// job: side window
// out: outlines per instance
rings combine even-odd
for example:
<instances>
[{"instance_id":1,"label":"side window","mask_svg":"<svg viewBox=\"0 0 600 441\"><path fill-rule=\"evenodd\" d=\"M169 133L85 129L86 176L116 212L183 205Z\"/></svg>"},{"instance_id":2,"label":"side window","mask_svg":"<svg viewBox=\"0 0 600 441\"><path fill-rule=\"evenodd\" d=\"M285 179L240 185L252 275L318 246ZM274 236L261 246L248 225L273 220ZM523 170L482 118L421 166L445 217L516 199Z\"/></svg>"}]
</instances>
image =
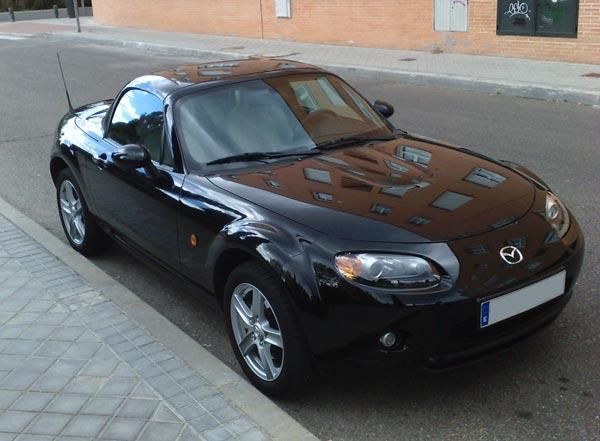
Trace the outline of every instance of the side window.
<instances>
[{"instance_id":1,"label":"side window","mask_svg":"<svg viewBox=\"0 0 600 441\"><path fill-rule=\"evenodd\" d=\"M109 128L108 137L121 145L132 144L139 144L145 146L149 151L153 160L160 162L161 158L161 149L164 123L163 104L161 100L155 96L142 90L132 89L123 95L116 108Z\"/></svg>"}]
</instances>

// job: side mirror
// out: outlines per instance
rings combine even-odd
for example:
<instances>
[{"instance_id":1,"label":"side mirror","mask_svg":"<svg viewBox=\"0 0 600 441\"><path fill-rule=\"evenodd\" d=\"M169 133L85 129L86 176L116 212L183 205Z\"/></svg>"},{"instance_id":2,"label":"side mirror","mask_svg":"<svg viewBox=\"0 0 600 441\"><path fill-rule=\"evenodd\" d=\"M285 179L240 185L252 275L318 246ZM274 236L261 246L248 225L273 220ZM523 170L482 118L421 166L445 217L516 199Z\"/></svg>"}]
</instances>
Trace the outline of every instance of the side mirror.
<instances>
[{"instance_id":1,"label":"side mirror","mask_svg":"<svg viewBox=\"0 0 600 441\"><path fill-rule=\"evenodd\" d=\"M374 109L380 114L384 117L387 118L391 117L394 113L394 107L389 103L385 101L380 100L376 100L373 104Z\"/></svg>"},{"instance_id":2,"label":"side mirror","mask_svg":"<svg viewBox=\"0 0 600 441\"><path fill-rule=\"evenodd\" d=\"M116 152L112 153L112 159L116 166L125 170L132 170L145 167L151 162L150 155L147 149L141 145L133 144L129 144L122 147Z\"/></svg>"}]
</instances>

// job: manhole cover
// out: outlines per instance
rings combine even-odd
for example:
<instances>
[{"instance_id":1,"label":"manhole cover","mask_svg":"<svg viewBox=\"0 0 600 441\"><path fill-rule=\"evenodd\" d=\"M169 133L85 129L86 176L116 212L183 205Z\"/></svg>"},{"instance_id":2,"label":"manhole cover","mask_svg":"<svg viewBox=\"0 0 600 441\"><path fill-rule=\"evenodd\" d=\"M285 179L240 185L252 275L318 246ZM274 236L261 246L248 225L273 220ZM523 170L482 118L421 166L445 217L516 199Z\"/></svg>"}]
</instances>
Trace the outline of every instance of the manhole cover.
<instances>
[{"instance_id":1,"label":"manhole cover","mask_svg":"<svg viewBox=\"0 0 600 441\"><path fill-rule=\"evenodd\" d=\"M600 78L600 73L596 72L591 72L593 73L589 73L582 75L583 77Z\"/></svg>"}]
</instances>

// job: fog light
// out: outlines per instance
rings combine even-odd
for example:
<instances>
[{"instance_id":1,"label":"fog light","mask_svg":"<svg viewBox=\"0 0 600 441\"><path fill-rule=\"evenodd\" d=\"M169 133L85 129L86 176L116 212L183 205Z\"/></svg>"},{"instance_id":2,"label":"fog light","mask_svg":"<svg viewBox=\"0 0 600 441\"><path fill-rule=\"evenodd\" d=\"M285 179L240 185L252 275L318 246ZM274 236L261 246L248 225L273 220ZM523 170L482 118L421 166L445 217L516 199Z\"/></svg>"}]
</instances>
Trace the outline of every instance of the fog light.
<instances>
[{"instance_id":1,"label":"fog light","mask_svg":"<svg viewBox=\"0 0 600 441\"><path fill-rule=\"evenodd\" d=\"M395 333L393 332L386 332L380 336L379 340L383 347L390 348L392 347L396 344L397 338Z\"/></svg>"}]
</instances>

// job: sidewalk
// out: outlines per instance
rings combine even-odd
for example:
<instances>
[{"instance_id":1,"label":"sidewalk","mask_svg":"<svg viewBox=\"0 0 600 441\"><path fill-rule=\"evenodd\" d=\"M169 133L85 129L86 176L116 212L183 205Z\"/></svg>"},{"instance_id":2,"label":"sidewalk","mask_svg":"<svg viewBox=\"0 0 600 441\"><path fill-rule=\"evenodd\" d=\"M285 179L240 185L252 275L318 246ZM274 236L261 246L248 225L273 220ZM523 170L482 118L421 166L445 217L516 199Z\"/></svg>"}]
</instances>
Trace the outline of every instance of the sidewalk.
<instances>
[{"instance_id":1,"label":"sidewalk","mask_svg":"<svg viewBox=\"0 0 600 441\"><path fill-rule=\"evenodd\" d=\"M92 439L177 441L198 440L212 441L237 440L317 440L310 433L203 348L130 292L42 228L0 199L0 441L26 440L88 440Z\"/></svg>"},{"instance_id":2,"label":"sidewalk","mask_svg":"<svg viewBox=\"0 0 600 441\"><path fill-rule=\"evenodd\" d=\"M373 76L393 76L396 80L413 84L436 85L493 94L497 93L548 100L568 101L583 104L600 106L600 65L591 65L445 53L437 54L422 52L327 45L197 34L188 34L103 26L95 22L92 17L83 17L82 22L83 30L81 34L74 33L75 24L73 20L63 19L41 20L11 24L0 24L0 33L50 34L52 38L60 38L128 48L135 48L186 56L200 56L207 53L220 55L224 58L233 58L253 56L272 56L288 58L324 66L334 70L351 69ZM18 26L27 28L23 32ZM597 73L598 77L587 75Z\"/></svg>"}]
</instances>

